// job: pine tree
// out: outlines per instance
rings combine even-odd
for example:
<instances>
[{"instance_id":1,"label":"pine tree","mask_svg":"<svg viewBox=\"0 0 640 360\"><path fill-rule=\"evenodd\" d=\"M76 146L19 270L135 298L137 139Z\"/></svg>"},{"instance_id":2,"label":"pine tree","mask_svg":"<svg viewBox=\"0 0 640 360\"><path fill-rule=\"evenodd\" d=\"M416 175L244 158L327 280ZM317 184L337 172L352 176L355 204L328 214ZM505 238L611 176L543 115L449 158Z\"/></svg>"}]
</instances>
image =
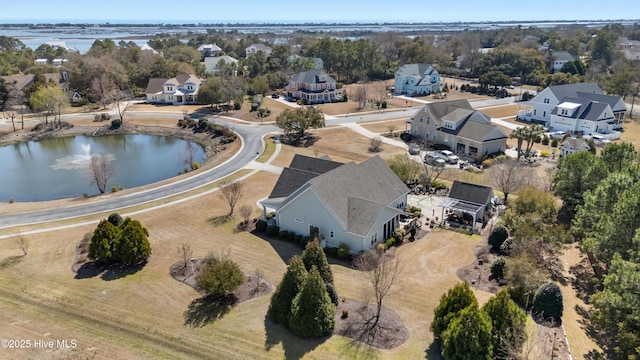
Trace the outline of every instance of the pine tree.
<instances>
[{"instance_id":1,"label":"pine tree","mask_svg":"<svg viewBox=\"0 0 640 360\"><path fill-rule=\"evenodd\" d=\"M447 328L453 319L457 317L458 313L469 306L475 304L477 307L477 300L473 292L468 283L464 282L456 285L445 294L443 294L438 305L434 311L434 318L431 327L435 339L440 339L442 334Z\"/></svg>"},{"instance_id":2,"label":"pine tree","mask_svg":"<svg viewBox=\"0 0 640 360\"><path fill-rule=\"evenodd\" d=\"M490 316L478 308L477 301L456 314L446 329L442 334L442 354L446 360L465 360L469 359L480 360L484 359L489 360L493 360L492 328Z\"/></svg>"},{"instance_id":3,"label":"pine tree","mask_svg":"<svg viewBox=\"0 0 640 360\"><path fill-rule=\"evenodd\" d=\"M323 280L318 271L314 266L308 274L300 292L296 296L293 301L289 321L289 325L292 331L297 335L303 337L319 337L331 334L335 324L335 320L336 306L332 303L327 291Z\"/></svg>"},{"instance_id":4,"label":"pine tree","mask_svg":"<svg viewBox=\"0 0 640 360\"><path fill-rule=\"evenodd\" d=\"M148 234L147 230L143 228L139 221L126 218L121 225L122 230L120 240L117 244L115 253L117 261L125 265L130 265L139 263L148 259L150 255L151 251L150 245L147 238Z\"/></svg>"},{"instance_id":5,"label":"pine tree","mask_svg":"<svg viewBox=\"0 0 640 360\"><path fill-rule=\"evenodd\" d=\"M294 299L301 289L304 282L307 277L307 273L302 260L299 256L293 256L290 260L287 270L282 280L275 291L272 296L268 314L275 322L283 324L288 324L288 318L291 311L291 306Z\"/></svg>"},{"instance_id":6,"label":"pine tree","mask_svg":"<svg viewBox=\"0 0 640 360\"><path fill-rule=\"evenodd\" d=\"M491 319L492 326L493 346L495 357L508 359L513 357L514 353L519 353L526 338L526 313L512 301L507 290L503 289L490 299L483 305L482 309Z\"/></svg>"},{"instance_id":7,"label":"pine tree","mask_svg":"<svg viewBox=\"0 0 640 360\"><path fill-rule=\"evenodd\" d=\"M93 233L89 247L89 251L88 258L102 263L109 264L116 261L114 252L120 238L121 229L115 226L104 218L100 222Z\"/></svg>"},{"instance_id":8,"label":"pine tree","mask_svg":"<svg viewBox=\"0 0 640 360\"><path fill-rule=\"evenodd\" d=\"M313 266L316 266L317 269L325 283L329 283L333 285L333 278L331 269L324 252L320 244L317 239L307 243L306 247L301 256L307 271L310 271Z\"/></svg>"}]
</instances>

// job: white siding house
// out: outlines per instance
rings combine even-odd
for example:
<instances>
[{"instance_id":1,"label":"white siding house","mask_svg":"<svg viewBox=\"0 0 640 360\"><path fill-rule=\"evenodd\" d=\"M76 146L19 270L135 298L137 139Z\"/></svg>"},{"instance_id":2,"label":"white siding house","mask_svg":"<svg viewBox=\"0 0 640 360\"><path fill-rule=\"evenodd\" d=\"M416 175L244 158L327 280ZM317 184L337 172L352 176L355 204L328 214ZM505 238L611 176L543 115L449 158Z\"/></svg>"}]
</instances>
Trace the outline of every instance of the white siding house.
<instances>
[{"instance_id":1,"label":"white siding house","mask_svg":"<svg viewBox=\"0 0 640 360\"><path fill-rule=\"evenodd\" d=\"M431 65L421 64L405 64L395 74L394 87L395 85L394 92L398 94L405 94L409 96L414 96L427 95L434 92L440 92L442 87L441 79L439 74Z\"/></svg>"},{"instance_id":2,"label":"white siding house","mask_svg":"<svg viewBox=\"0 0 640 360\"><path fill-rule=\"evenodd\" d=\"M181 105L186 104L195 104L197 101L197 92L202 82L203 81L194 75L186 74L181 74L173 78L167 79L154 78L150 79L145 94L149 103Z\"/></svg>"}]
</instances>

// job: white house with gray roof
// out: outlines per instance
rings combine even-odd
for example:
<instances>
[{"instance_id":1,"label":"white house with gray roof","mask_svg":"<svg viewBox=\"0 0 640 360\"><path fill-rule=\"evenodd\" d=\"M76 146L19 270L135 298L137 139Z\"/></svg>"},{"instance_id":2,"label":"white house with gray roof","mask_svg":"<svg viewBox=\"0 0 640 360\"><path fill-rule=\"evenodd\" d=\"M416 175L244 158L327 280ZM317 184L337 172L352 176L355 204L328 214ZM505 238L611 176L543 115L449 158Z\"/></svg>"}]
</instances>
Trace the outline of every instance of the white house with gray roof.
<instances>
[{"instance_id":1,"label":"white house with gray roof","mask_svg":"<svg viewBox=\"0 0 640 360\"><path fill-rule=\"evenodd\" d=\"M336 247L345 242L353 253L373 248L390 237L399 226L399 219L407 203L408 188L380 157L376 156L357 164L353 162L344 164L328 160L296 155L290 166L283 171L268 199L261 201L265 214L269 209L276 212L275 222L281 229L305 236L316 233L324 246Z\"/></svg>"},{"instance_id":2,"label":"white house with gray roof","mask_svg":"<svg viewBox=\"0 0 640 360\"><path fill-rule=\"evenodd\" d=\"M568 137L559 145L560 152L559 156L562 157L581 151L589 151L590 147L588 141L583 138L576 138Z\"/></svg>"},{"instance_id":3,"label":"white house with gray roof","mask_svg":"<svg viewBox=\"0 0 640 360\"><path fill-rule=\"evenodd\" d=\"M170 79L156 78L151 78L145 92L148 103L169 104L177 105L190 104L195 104L197 101L197 93L202 81L197 76L189 74L180 74L175 77Z\"/></svg>"},{"instance_id":4,"label":"white house with gray roof","mask_svg":"<svg viewBox=\"0 0 640 360\"><path fill-rule=\"evenodd\" d=\"M595 101L589 99L565 97L562 102L552 110L549 125L553 131L558 131L574 133L579 132L583 134L603 134L612 132L616 123L612 109L607 103Z\"/></svg>"},{"instance_id":5,"label":"white house with gray roof","mask_svg":"<svg viewBox=\"0 0 640 360\"><path fill-rule=\"evenodd\" d=\"M203 63L205 67L205 72L211 74L217 75L220 73L220 69L223 63L226 66L230 65L235 69L237 69L238 60L230 56L226 55L210 57L205 57Z\"/></svg>"},{"instance_id":6,"label":"white house with gray roof","mask_svg":"<svg viewBox=\"0 0 640 360\"><path fill-rule=\"evenodd\" d=\"M266 56L270 55L272 51L272 48L266 45L262 44L252 44L245 48L246 55L247 59L249 56L254 54L260 51L264 52Z\"/></svg>"},{"instance_id":7,"label":"white house with gray roof","mask_svg":"<svg viewBox=\"0 0 640 360\"><path fill-rule=\"evenodd\" d=\"M421 64L405 64L395 73L394 90L395 94L405 94L409 96L414 96L427 95L434 92L441 92L442 85L440 75L431 65Z\"/></svg>"},{"instance_id":8,"label":"white house with gray roof","mask_svg":"<svg viewBox=\"0 0 640 360\"><path fill-rule=\"evenodd\" d=\"M454 152L476 158L480 158L485 155L506 150L507 134L491 122L491 117L479 111L473 109L467 100L455 100L442 102L425 104L410 120L411 124L410 133L431 143L447 145Z\"/></svg>"},{"instance_id":9,"label":"white house with gray roof","mask_svg":"<svg viewBox=\"0 0 640 360\"><path fill-rule=\"evenodd\" d=\"M566 63L574 61L578 58L572 55L567 51L553 51L551 55L552 57L552 72L558 72Z\"/></svg>"},{"instance_id":10,"label":"white house with gray roof","mask_svg":"<svg viewBox=\"0 0 640 360\"><path fill-rule=\"evenodd\" d=\"M337 81L323 71L316 69L301 72L295 75L289 80L289 84L286 88L286 96L295 99L299 99L308 104L332 102L342 101L343 97L343 90L337 88Z\"/></svg>"},{"instance_id":11,"label":"white house with gray roof","mask_svg":"<svg viewBox=\"0 0 640 360\"><path fill-rule=\"evenodd\" d=\"M551 117L555 108L569 98L585 100L609 105L614 123L612 129L617 129L621 127L627 109L621 97L617 96L605 95L599 86L594 83L579 83L575 84L570 84L551 86L546 88L529 101L518 103L518 119L540 124L545 126L552 127L551 123ZM599 127L599 132L605 132L604 128Z\"/></svg>"}]
</instances>

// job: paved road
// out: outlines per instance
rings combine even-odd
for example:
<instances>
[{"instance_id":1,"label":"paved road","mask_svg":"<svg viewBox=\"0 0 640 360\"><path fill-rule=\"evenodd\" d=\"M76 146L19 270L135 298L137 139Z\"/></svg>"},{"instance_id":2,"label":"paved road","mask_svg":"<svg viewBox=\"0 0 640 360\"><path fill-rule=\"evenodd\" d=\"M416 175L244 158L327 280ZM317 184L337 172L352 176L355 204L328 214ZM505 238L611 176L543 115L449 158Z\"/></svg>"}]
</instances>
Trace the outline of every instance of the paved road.
<instances>
[{"instance_id":1,"label":"paved road","mask_svg":"<svg viewBox=\"0 0 640 360\"><path fill-rule=\"evenodd\" d=\"M113 211L117 209L151 201L188 191L215 181L239 170L256 158L263 151L262 137L266 134L280 130L274 126L239 125L227 123L231 129L238 133L243 141L242 148L235 156L226 162L214 168L180 181L117 198L103 200L98 202L61 208L35 211L27 213L0 215L0 229L20 225L52 221L75 217L97 212ZM226 123L219 119L215 119L216 123ZM145 115L131 114L127 116L147 116Z\"/></svg>"}]
</instances>

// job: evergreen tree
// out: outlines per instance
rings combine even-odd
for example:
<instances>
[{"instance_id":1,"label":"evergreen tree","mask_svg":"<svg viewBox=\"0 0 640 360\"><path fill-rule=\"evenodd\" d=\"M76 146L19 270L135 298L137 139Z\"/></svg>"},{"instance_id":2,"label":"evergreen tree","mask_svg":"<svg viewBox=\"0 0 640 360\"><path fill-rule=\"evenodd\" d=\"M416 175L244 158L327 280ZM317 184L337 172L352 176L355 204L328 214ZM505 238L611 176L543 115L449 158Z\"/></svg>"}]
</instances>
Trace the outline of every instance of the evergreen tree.
<instances>
[{"instance_id":1,"label":"evergreen tree","mask_svg":"<svg viewBox=\"0 0 640 360\"><path fill-rule=\"evenodd\" d=\"M292 302L289 324L292 331L297 335L303 337L319 337L331 334L335 324L335 320L336 306L332 303L327 291L323 280L318 271L314 266L309 273L301 289Z\"/></svg>"},{"instance_id":2,"label":"evergreen tree","mask_svg":"<svg viewBox=\"0 0 640 360\"><path fill-rule=\"evenodd\" d=\"M434 318L431 327L435 339L440 340L442 334L453 320L457 317L459 312L473 304L477 307L477 300L473 292L468 283L463 282L456 285L445 294L442 295L439 305L434 309Z\"/></svg>"},{"instance_id":3,"label":"evergreen tree","mask_svg":"<svg viewBox=\"0 0 640 360\"><path fill-rule=\"evenodd\" d=\"M324 252L318 240L317 239L307 243L306 247L301 256L307 271L310 271L313 266L315 266L320 274L325 283L333 284L333 278L331 269Z\"/></svg>"},{"instance_id":4,"label":"evergreen tree","mask_svg":"<svg viewBox=\"0 0 640 360\"><path fill-rule=\"evenodd\" d=\"M493 360L493 355L492 331L491 318L487 314L479 309L477 301L456 314L442 334L442 354L446 360L482 360L480 359Z\"/></svg>"},{"instance_id":5,"label":"evergreen tree","mask_svg":"<svg viewBox=\"0 0 640 360\"><path fill-rule=\"evenodd\" d=\"M512 301L507 290L503 289L485 303L482 309L491 318L493 342L493 351L496 358L508 359L513 357L515 351L519 353L526 338L526 313Z\"/></svg>"},{"instance_id":6,"label":"evergreen tree","mask_svg":"<svg viewBox=\"0 0 640 360\"><path fill-rule=\"evenodd\" d=\"M554 321L558 321L561 319L563 312L563 298L562 293L558 285L552 282L548 282L541 285L535 293L533 301L533 313L537 316L543 319L550 319Z\"/></svg>"},{"instance_id":7,"label":"evergreen tree","mask_svg":"<svg viewBox=\"0 0 640 360\"><path fill-rule=\"evenodd\" d=\"M125 265L132 265L147 260L150 255L151 251L150 245L147 238L148 234L147 230L143 228L139 221L127 217L121 225L122 230L120 239L117 243L115 254L118 262L119 262Z\"/></svg>"},{"instance_id":8,"label":"evergreen tree","mask_svg":"<svg viewBox=\"0 0 640 360\"><path fill-rule=\"evenodd\" d=\"M103 218L94 231L89 247L89 252L88 257L92 260L107 264L109 264L116 261L115 249L120 238L121 229L119 227L115 226L107 220Z\"/></svg>"},{"instance_id":9,"label":"evergreen tree","mask_svg":"<svg viewBox=\"0 0 640 360\"><path fill-rule=\"evenodd\" d=\"M233 261L225 254L217 254L213 253L208 257L206 263L198 275L196 280L199 287L208 293L215 296L222 296L238 288L244 282L244 276L238 264Z\"/></svg>"},{"instance_id":10,"label":"evergreen tree","mask_svg":"<svg viewBox=\"0 0 640 360\"><path fill-rule=\"evenodd\" d=\"M291 307L293 300L300 290L307 276L307 272L304 266L302 259L298 256L293 256L290 260L287 270L282 280L276 289L272 296L268 314L275 322L283 324L288 324L288 318L291 311Z\"/></svg>"}]
</instances>

